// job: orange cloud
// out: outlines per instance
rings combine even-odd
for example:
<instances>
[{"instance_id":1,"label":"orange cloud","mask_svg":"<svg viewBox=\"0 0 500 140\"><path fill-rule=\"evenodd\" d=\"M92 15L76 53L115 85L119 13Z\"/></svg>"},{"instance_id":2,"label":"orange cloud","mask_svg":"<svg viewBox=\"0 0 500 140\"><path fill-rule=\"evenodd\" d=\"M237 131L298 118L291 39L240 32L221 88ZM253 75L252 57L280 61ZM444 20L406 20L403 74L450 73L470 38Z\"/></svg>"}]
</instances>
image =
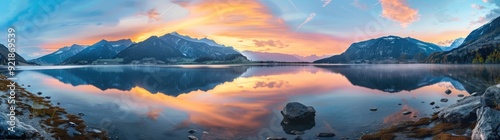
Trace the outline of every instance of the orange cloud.
<instances>
[{"instance_id":1,"label":"orange cloud","mask_svg":"<svg viewBox=\"0 0 500 140\"><path fill-rule=\"evenodd\" d=\"M403 28L407 27L407 26L413 22L417 21L419 17L418 12L419 11L410 7L409 7L405 0L380 0L380 2L382 6L382 16L389 19L400 23Z\"/></svg>"},{"instance_id":2,"label":"orange cloud","mask_svg":"<svg viewBox=\"0 0 500 140\"><path fill-rule=\"evenodd\" d=\"M184 2L180 4L189 11L189 15L184 18L168 22L161 27L158 27L154 30L135 35L132 39L135 41L142 41L153 35L161 35L175 31L187 35L198 38L205 37L212 39L219 43L231 46L241 51L245 50L256 51L276 52L280 53L295 54L303 56L308 56L313 54L320 55L326 55L340 53L344 51L350 43L349 40L345 40L330 35L314 33L303 33L295 32L294 28L290 28L283 20L273 15L268 7L257 1L236 1L214 0L206 0L208 1ZM271 40L289 43L289 47L275 47L271 46L259 47L252 40Z\"/></svg>"}]
</instances>

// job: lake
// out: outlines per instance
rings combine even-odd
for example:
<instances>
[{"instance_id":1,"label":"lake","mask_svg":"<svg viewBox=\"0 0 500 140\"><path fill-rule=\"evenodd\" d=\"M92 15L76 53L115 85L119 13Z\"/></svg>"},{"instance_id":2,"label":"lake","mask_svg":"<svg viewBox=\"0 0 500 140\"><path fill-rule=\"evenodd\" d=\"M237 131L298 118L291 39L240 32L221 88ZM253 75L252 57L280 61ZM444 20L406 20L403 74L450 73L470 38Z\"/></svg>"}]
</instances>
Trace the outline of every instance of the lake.
<instances>
[{"instance_id":1,"label":"lake","mask_svg":"<svg viewBox=\"0 0 500 140\"><path fill-rule=\"evenodd\" d=\"M202 139L264 139L270 136L280 136L292 139L297 137L288 133L292 130L299 129L304 132L303 139L316 139L315 134L321 132L335 132L334 140L346 137L353 139L359 138L364 133L370 133L398 122L428 117L441 108L456 102L460 93L467 97L474 92L482 92L489 86L500 82L500 65L440 65L410 64L391 65L282 65L278 66L260 65L195 65L173 66L25 66L17 75L18 83L32 85L26 89L34 93L43 91L43 96L50 96L53 104L58 103L71 114L85 113L83 118L90 127L106 130L112 137L117 136L121 139L187 139L189 129L197 130L195 136ZM283 118L279 111L289 102L299 102L316 109L315 123L304 126L291 126L281 123ZM402 112L409 110L412 114L402 116ZM448 98L449 102L439 102L443 98ZM444 93L448 89L452 90L451 94ZM377 108L377 111L370 111L370 108ZM435 101L435 105L428 104Z\"/></svg>"}]
</instances>

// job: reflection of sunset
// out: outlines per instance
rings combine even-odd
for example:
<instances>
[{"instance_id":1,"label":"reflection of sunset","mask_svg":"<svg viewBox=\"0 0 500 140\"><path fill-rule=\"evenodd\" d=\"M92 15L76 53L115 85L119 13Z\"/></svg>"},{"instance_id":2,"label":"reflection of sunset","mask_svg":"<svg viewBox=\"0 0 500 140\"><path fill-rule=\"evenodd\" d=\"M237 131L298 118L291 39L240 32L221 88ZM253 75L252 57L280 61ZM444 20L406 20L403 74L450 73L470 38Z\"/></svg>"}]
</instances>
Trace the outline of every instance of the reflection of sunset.
<instances>
[{"instance_id":1,"label":"reflection of sunset","mask_svg":"<svg viewBox=\"0 0 500 140\"><path fill-rule=\"evenodd\" d=\"M330 91L335 88L348 86L351 84L340 75L322 71L311 72L305 70L292 73L247 77L240 77L231 82L227 82L219 85L213 89L205 92L199 90L173 97L162 93L152 93L141 87L135 87L128 91L123 91L112 89L102 91L95 87L88 85L83 85L74 87L70 85L62 83L55 79L47 80L44 83L63 89L80 91L87 94L73 95L76 96L82 96L81 99L87 99L91 102L104 102L108 99L117 103L135 112L149 117L154 120L161 118L166 112L161 112L161 107L173 108L185 112L189 114L189 122L211 128L224 128L220 129L209 130L229 135L233 132L240 132L243 130L254 130L265 125L272 113L273 109L279 109L289 100L289 96L302 95L310 95L322 93ZM88 96L90 93L98 97L101 101L92 100L96 97ZM333 83L331 84L311 84L313 83Z\"/></svg>"}]
</instances>

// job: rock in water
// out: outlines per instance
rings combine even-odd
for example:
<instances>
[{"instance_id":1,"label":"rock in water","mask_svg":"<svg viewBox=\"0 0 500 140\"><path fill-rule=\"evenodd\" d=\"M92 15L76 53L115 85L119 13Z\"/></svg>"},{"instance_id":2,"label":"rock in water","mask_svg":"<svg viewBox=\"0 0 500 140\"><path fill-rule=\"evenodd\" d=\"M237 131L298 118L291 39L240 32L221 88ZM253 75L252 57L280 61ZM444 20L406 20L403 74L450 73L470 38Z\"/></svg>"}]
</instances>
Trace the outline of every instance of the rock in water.
<instances>
[{"instance_id":1,"label":"rock in water","mask_svg":"<svg viewBox=\"0 0 500 140\"><path fill-rule=\"evenodd\" d=\"M435 103L436 102L431 102L430 105L434 105Z\"/></svg>"},{"instance_id":2,"label":"rock in water","mask_svg":"<svg viewBox=\"0 0 500 140\"><path fill-rule=\"evenodd\" d=\"M296 102L290 102L285 106L281 112L285 119L291 122L296 121L302 121L307 120L314 119L315 115L316 112L314 108L310 106L306 106L300 103Z\"/></svg>"},{"instance_id":3,"label":"rock in water","mask_svg":"<svg viewBox=\"0 0 500 140\"><path fill-rule=\"evenodd\" d=\"M458 97L464 97L464 94L458 94Z\"/></svg>"},{"instance_id":4,"label":"rock in water","mask_svg":"<svg viewBox=\"0 0 500 140\"><path fill-rule=\"evenodd\" d=\"M267 139L265 140L288 140L286 138L282 137L267 137Z\"/></svg>"},{"instance_id":5,"label":"rock in water","mask_svg":"<svg viewBox=\"0 0 500 140\"><path fill-rule=\"evenodd\" d=\"M474 129L473 128L471 139L476 140L499 140L500 138L500 131L499 133L500 125L500 111L495 110L490 108L491 107L482 107L478 109L477 110L477 123Z\"/></svg>"},{"instance_id":6,"label":"rock in water","mask_svg":"<svg viewBox=\"0 0 500 140\"><path fill-rule=\"evenodd\" d=\"M476 111L475 110L484 105L484 101L483 103L481 96L469 96L458 102L442 109L438 115L440 118L448 122L457 122L472 121L474 120L476 115Z\"/></svg>"},{"instance_id":7,"label":"rock in water","mask_svg":"<svg viewBox=\"0 0 500 140\"><path fill-rule=\"evenodd\" d=\"M377 108L371 108L370 111L377 111Z\"/></svg>"},{"instance_id":8,"label":"rock in water","mask_svg":"<svg viewBox=\"0 0 500 140\"><path fill-rule=\"evenodd\" d=\"M197 130L191 129L187 131L191 134L192 134L196 132L196 131Z\"/></svg>"},{"instance_id":9,"label":"rock in water","mask_svg":"<svg viewBox=\"0 0 500 140\"><path fill-rule=\"evenodd\" d=\"M38 132L33 126L25 124L24 122L20 122L17 118L15 121L16 126L14 129L15 132L7 130L10 126L7 121L10 120L6 114L4 113L0 113L0 138L19 139L24 139L31 138L35 137L38 133Z\"/></svg>"},{"instance_id":10,"label":"rock in water","mask_svg":"<svg viewBox=\"0 0 500 140\"><path fill-rule=\"evenodd\" d=\"M445 98L443 98L439 101L443 102L447 102L449 100Z\"/></svg>"},{"instance_id":11,"label":"rock in water","mask_svg":"<svg viewBox=\"0 0 500 140\"><path fill-rule=\"evenodd\" d=\"M333 137L336 135L333 133L319 133L315 136L320 137Z\"/></svg>"},{"instance_id":12,"label":"rock in water","mask_svg":"<svg viewBox=\"0 0 500 140\"><path fill-rule=\"evenodd\" d=\"M451 94L452 91L449 89L448 89L444 92L447 94Z\"/></svg>"},{"instance_id":13,"label":"rock in water","mask_svg":"<svg viewBox=\"0 0 500 140\"><path fill-rule=\"evenodd\" d=\"M493 107L493 108L497 106L500 102L500 84L497 84L499 85L489 87L484 93L482 96L483 98L484 96L484 100L487 106Z\"/></svg>"},{"instance_id":14,"label":"rock in water","mask_svg":"<svg viewBox=\"0 0 500 140\"><path fill-rule=\"evenodd\" d=\"M410 111L406 111L402 112L403 115L407 115L413 113Z\"/></svg>"}]
</instances>

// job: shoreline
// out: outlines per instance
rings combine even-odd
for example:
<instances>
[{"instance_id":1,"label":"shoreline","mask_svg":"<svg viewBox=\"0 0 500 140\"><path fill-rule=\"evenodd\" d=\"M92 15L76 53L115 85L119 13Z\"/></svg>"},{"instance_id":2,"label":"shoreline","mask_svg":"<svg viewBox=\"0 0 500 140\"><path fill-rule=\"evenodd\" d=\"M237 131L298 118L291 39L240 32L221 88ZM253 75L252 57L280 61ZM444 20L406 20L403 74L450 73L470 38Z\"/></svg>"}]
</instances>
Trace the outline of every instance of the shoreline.
<instances>
[{"instance_id":1,"label":"shoreline","mask_svg":"<svg viewBox=\"0 0 500 140\"><path fill-rule=\"evenodd\" d=\"M39 92L38 96L26 90L23 83L20 87L19 83L15 83L15 93L16 91L15 105L16 109L14 110L16 119L17 126L15 127L16 133L10 133L0 136L0 138L31 139L75 139L77 140L82 139L93 139L98 138L104 140L108 140L107 132L87 127L87 126L80 116L67 113L65 109L51 103L50 96L42 97L44 93ZM0 75L0 93L4 93L1 96L3 100L1 100L2 104L1 103L2 118L8 114L10 110L6 101L8 98L8 89L7 85L14 81L9 80L6 76ZM0 128L9 127L2 122Z\"/></svg>"},{"instance_id":2,"label":"shoreline","mask_svg":"<svg viewBox=\"0 0 500 140\"><path fill-rule=\"evenodd\" d=\"M474 93L469 96L459 100L457 103L450 105L433 114L431 118L422 118L417 121L407 121L398 123L386 128L383 128L376 132L361 136L360 140L390 140L398 138L399 139L416 139L431 138L437 140L458 140L481 139L500 139L499 132L500 122L498 119L500 116L500 84L491 86L485 90L485 92L480 94ZM498 120L496 122L490 120Z\"/></svg>"}]
</instances>

